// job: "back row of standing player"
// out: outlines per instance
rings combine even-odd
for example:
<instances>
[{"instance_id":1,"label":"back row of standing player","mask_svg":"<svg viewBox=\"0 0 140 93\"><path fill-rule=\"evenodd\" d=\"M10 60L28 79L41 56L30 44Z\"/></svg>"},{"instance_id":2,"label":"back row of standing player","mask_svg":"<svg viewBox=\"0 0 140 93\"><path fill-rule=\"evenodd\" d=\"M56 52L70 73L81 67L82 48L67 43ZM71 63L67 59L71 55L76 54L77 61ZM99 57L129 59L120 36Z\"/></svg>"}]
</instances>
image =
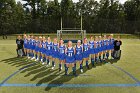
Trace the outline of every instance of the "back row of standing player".
<instances>
[{"instance_id":1,"label":"back row of standing player","mask_svg":"<svg viewBox=\"0 0 140 93\"><path fill-rule=\"evenodd\" d=\"M89 57L91 54L91 63L94 67L95 62L102 62L106 59L104 58L108 59L110 52L112 57L113 54L114 44L113 34L112 36L112 34L107 37L105 34L103 37L99 36L100 37L96 36L95 37L94 39L92 35L88 43L87 37L86 39L85 37L82 44L81 41L82 40L78 40L76 45L73 48L73 45L71 41L68 42L67 46L65 45L63 39L59 40L59 44L56 38L55 37L52 43L50 36L46 39L45 37L36 37L28 35L29 36L24 35L24 51L27 56L30 60L31 57L31 60L40 61L43 63L41 64L46 64L46 66L50 65L50 61L52 61L52 69L54 69L55 65L56 59L59 59L59 71L63 70L62 69L62 64L64 64L65 70L65 74L67 74L69 67L72 67L73 74L75 75L76 73L76 65L77 61L80 65L80 69L81 73L83 72L83 62L86 62L86 66L88 70L89 68Z\"/></svg>"}]
</instances>

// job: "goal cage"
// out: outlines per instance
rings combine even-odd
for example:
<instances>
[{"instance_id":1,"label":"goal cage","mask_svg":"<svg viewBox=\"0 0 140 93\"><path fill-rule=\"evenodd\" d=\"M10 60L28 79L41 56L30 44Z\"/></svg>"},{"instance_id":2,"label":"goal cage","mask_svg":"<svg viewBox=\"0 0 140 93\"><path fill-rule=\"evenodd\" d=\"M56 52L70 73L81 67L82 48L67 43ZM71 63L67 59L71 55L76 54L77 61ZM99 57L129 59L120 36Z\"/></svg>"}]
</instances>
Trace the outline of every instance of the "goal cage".
<instances>
[{"instance_id":1,"label":"goal cage","mask_svg":"<svg viewBox=\"0 0 140 93\"><path fill-rule=\"evenodd\" d=\"M73 43L77 43L77 40L81 40L81 43L86 36L86 30L74 29L70 28L69 30L68 28L66 29L63 28L62 30L57 30L57 38L58 40L63 39L65 44L66 43L69 41L72 41Z\"/></svg>"}]
</instances>

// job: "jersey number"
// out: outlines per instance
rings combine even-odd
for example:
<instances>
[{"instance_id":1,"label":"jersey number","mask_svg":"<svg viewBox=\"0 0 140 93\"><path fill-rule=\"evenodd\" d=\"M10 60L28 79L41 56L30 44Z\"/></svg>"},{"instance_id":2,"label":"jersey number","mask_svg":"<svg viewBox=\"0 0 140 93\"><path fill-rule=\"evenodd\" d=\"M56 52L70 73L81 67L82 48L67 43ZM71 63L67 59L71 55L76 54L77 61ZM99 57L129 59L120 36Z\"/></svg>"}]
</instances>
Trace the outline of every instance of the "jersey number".
<instances>
[{"instance_id":1,"label":"jersey number","mask_svg":"<svg viewBox=\"0 0 140 93\"><path fill-rule=\"evenodd\" d=\"M71 57L72 55L72 53L68 53L68 56Z\"/></svg>"}]
</instances>

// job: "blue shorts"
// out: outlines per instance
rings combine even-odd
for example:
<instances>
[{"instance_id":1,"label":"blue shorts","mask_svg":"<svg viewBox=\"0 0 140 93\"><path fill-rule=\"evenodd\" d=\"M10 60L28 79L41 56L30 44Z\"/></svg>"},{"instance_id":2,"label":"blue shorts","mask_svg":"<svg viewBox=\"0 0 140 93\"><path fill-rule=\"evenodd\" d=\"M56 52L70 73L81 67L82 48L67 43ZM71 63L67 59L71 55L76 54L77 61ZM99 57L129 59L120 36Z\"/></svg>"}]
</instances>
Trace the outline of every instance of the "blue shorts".
<instances>
[{"instance_id":1,"label":"blue shorts","mask_svg":"<svg viewBox=\"0 0 140 93\"><path fill-rule=\"evenodd\" d=\"M30 49L30 45L28 43L27 45L27 49Z\"/></svg>"},{"instance_id":2,"label":"blue shorts","mask_svg":"<svg viewBox=\"0 0 140 93\"><path fill-rule=\"evenodd\" d=\"M98 48L95 48L94 50L95 54L99 53L99 52Z\"/></svg>"},{"instance_id":3,"label":"blue shorts","mask_svg":"<svg viewBox=\"0 0 140 93\"><path fill-rule=\"evenodd\" d=\"M102 50L105 51L106 51L106 46L102 46Z\"/></svg>"},{"instance_id":4,"label":"blue shorts","mask_svg":"<svg viewBox=\"0 0 140 93\"><path fill-rule=\"evenodd\" d=\"M35 46L35 52L38 52L39 51L39 47Z\"/></svg>"},{"instance_id":5,"label":"blue shorts","mask_svg":"<svg viewBox=\"0 0 140 93\"><path fill-rule=\"evenodd\" d=\"M35 50L35 46L33 45L31 45L30 49L33 50Z\"/></svg>"},{"instance_id":6,"label":"blue shorts","mask_svg":"<svg viewBox=\"0 0 140 93\"><path fill-rule=\"evenodd\" d=\"M45 48L41 48L41 53L44 54L46 53L46 49Z\"/></svg>"},{"instance_id":7,"label":"blue shorts","mask_svg":"<svg viewBox=\"0 0 140 93\"><path fill-rule=\"evenodd\" d=\"M46 55L48 56L52 56L52 50L46 50Z\"/></svg>"},{"instance_id":8,"label":"blue shorts","mask_svg":"<svg viewBox=\"0 0 140 93\"><path fill-rule=\"evenodd\" d=\"M53 49L52 53L52 57L55 58L59 58L59 52L58 51L54 51Z\"/></svg>"},{"instance_id":9,"label":"blue shorts","mask_svg":"<svg viewBox=\"0 0 140 93\"><path fill-rule=\"evenodd\" d=\"M88 58L89 56L89 51L84 51L83 54L83 58Z\"/></svg>"},{"instance_id":10,"label":"blue shorts","mask_svg":"<svg viewBox=\"0 0 140 93\"><path fill-rule=\"evenodd\" d=\"M65 60L65 54L59 54L59 60Z\"/></svg>"},{"instance_id":11,"label":"blue shorts","mask_svg":"<svg viewBox=\"0 0 140 93\"><path fill-rule=\"evenodd\" d=\"M102 52L103 48L101 47L99 47L98 50L98 52Z\"/></svg>"},{"instance_id":12,"label":"blue shorts","mask_svg":"<svg viewBox=\"0 0 140 93\"><path fill-rule=\"evenodd\" d=\"M38 52L42 53L40 52L42 52L42 48L38 47Z\"/></svg>"},{"instance_id":13,"label":"blue shorts","mask_svg":"<svg viewBox=\"0 0 140 93\"><path fill-rule=\"evenodd\" d=\"M83 57L83 55L81 54L78 55L77 53L75 56L75 60L78 61L82 61Z\"/></svg>"},{"instance_id":14,"label":"blue shorts","mask_svg":"<svg viewBox=\"0 0 140 93\"><path fill-rule=\"evenodd\" d=\"M24 44L24 48L27 49L27 44Z\"/></svg>"},{"instance_id":15,"label":"blue shorts","mask_svg":"<svg viewBox=\"0 0 140 93\"><path fill-rule=\"evenodd\" d=\"M107 45L106 48L106 50L110 50L110 45Z\"/></svg>"},{"instance_id":16,"label":"blue shorts","mask_svg":"<svg viewBox=\"0 0 140 93\"><path fill-rule=\"evenodd\" d=\"M75 63L75 57L73 55L72 57L66 56L66 63Z\"/></svg>"},{"instance_id":17,"label":"blue shorts","mask_svg":"<svg viewBox=\"0 0 140 93\"><path fill-rule=\"evenodd\" d=\"M90 49L89 52L91 54L95 54L95 49Z\"/></svg>"}]
</instances>

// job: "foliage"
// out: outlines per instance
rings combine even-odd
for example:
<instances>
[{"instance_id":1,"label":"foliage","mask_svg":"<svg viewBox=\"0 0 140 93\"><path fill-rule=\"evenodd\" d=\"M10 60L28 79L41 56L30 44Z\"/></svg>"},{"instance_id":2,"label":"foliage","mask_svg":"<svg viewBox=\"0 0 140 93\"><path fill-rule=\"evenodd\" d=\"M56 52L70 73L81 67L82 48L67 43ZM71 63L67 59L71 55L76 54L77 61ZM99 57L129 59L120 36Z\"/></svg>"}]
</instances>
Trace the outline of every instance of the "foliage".
<instances>
[{"instance_id":1,"label":"foliage","mask_svg":"<svg viewBox=\"0 0 140 93\"><path fill-rule=\"evenodd\" d=\"M124 3L125 4L120 4L118 0L100 0L100 3L95 0L79 0L79 2L74 2L71 0L63 0L59 3L58 0L51 1L41 0L21 0L25 2L26 3L17 2L16 4L15 0L1 0L0 3L0 34L4 34L23 33L56 33L56 29L60 29L61 25L61 17L63 20L63 27L66 28L80 28L81 25L80 20L82 14L83 22L83 29L87 30L87 32L92 33L130 33L132 34L140 31L140 28L138 24L140 23L140 1L138 0L129 0Z\"/></svg>"}]
</instances>

